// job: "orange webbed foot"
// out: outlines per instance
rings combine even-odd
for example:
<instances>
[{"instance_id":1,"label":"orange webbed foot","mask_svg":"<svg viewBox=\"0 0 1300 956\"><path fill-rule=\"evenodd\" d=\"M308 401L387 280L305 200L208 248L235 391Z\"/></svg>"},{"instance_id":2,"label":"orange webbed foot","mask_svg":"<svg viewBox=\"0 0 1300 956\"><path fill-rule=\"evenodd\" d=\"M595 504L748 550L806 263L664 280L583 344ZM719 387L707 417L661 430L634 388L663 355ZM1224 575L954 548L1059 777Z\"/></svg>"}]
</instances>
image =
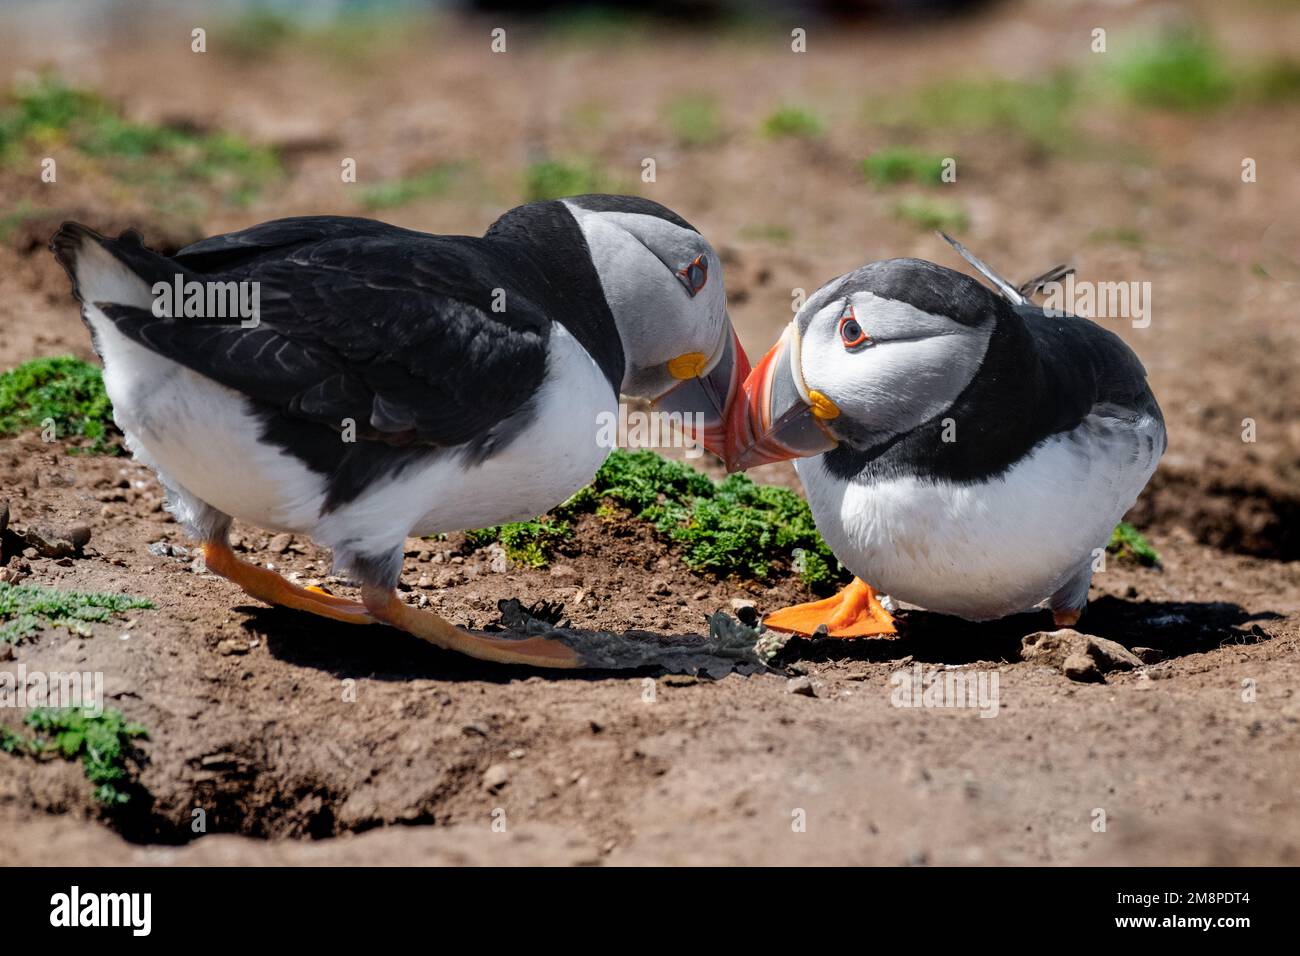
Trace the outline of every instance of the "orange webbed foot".
<instances>
[{"instance_id":1,"label":"orange webbed foot","mask_svg":"<svg viewBox=\"0 0 1300 956\"><path fill-rule=\"evenodd\" d=\"M824 624L830 637L847 638L894 635L896 631L893 617L880 603L873 588L856 577L850 584L831 598L784 608L767 615L763 622L769 629L811 636Z\"/></svg>"}]
</instances>

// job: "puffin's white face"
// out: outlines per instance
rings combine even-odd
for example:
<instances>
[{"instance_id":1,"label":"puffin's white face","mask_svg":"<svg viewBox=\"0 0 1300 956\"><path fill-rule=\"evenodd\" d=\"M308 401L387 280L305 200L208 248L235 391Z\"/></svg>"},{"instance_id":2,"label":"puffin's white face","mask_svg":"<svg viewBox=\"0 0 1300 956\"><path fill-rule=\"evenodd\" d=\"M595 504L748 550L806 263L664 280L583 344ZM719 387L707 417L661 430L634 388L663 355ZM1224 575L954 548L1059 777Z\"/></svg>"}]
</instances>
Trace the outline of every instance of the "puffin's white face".
<instances>
[{"instance_id":1,"label":"puffin's white face","mask_svg":"<svg viewBox=\"0 0 1300 956\"><path fill-rule=\"evenodd\" d=\"M705 417L704 445L721 456L727 409L749 372L749 364L727 313L722 264L717 254L699 233L653 215L625 212L593 211L571 206L584 232L597 274L623 343L626 368L621 390L625 395L650 401L657 409L669 412L702 413Z\"/></svg>"},{"instance_id":2,"label":"puffin's white face","mask_svg":"<svg viewBox=\"0 0 1300 956\"><path fill-rule=\"evenodd\" d=\"M809 300L775 346L753 370L730 417L727 459L729 470L742 470L764 462L821 454L843 441L864 449L911 430L948 409L969 384L983 360L996 320L993 315L971 325L865 288L850 276L829 283Z\"/></svg>"}]
</instances>

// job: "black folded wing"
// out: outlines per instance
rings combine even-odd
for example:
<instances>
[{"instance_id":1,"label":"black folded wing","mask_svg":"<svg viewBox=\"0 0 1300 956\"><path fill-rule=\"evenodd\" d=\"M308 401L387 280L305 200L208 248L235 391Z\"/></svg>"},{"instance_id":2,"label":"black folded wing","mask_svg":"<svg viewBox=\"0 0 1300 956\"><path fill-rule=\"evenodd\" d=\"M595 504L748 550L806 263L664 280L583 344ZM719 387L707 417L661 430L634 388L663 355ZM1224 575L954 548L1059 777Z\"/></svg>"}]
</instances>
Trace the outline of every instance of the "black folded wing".
<instances>
[{"instance_id":1,"label":"black folded wing","mask_svg":"<svg viewBox=\"0 0 1300 956\"><path fill-rule=\"evenodd\" d=\"M256 327L242 328L241 316L161 318L144 309L107 304L103 308L122 332L150 349L288 415L342 429L354 421L359 438L447 447L476 438L523 407L545 378L550 321L524 294L509 293L491 245L478 238L429 236L365 220L322 217L275 222L197 243L170 260L147 253L155 261L144 267L138 245L125 258L147 282L168 281L179 271L186 281L257 283L261 310Z\"/></svg>"}]
</instances>

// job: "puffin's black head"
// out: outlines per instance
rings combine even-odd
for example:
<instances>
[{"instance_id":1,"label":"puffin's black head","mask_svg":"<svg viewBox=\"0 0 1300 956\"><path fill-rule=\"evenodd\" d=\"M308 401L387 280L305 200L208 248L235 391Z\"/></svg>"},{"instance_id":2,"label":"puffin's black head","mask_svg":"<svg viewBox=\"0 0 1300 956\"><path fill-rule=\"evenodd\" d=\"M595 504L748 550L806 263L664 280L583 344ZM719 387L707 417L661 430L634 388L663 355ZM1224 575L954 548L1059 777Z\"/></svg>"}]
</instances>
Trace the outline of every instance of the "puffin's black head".
<instances>
[{"instance_id":1,"label":"puffin's black head","mask_svg":"<svg viewBox=\"0 0 1300 956\"><path fill-rule=\"evenodd\" d=\"M761 463L819 454L845 442L859 448L869 448L909 431L947 410L968 386L983 363L997 327L1020 322L1008 304L973 278L920 259L896 259L872 263L824 285L806 302L777 343L752 371L730 413L726 456L729 470L742 470Z\"/></svg>"}]
</instances>

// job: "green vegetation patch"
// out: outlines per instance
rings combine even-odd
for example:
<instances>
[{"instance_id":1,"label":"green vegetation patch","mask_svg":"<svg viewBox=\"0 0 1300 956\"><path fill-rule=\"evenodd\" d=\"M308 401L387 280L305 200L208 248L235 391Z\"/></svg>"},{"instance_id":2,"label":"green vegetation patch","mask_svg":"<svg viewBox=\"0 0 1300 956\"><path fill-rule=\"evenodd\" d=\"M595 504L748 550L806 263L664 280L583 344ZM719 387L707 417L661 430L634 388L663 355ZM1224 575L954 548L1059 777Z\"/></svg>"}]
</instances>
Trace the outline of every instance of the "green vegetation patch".
<instances>
[{"instance_id":1,"label":"green vegetation patch","mask_svg":"<svg viewBox=\"0 0 1300 956\"><path fill-rule=\"evenodd\" d=\"M915 182L929 184L941 184L945 157L904 146L894 146L879 150L861 162L861 171L868 181L880 187L906 182Z\"/></svg>"},{"instance_id":2,"label":"green vegetation patch","mask_svg":"<svg viewBox=\"0 0 1300 956\"><path fill-rule=\"evenodd\" d=\"M1130 523L1122 522L1114 529L1106 550L1123 560L1130 560L1146 566L1154 566L1160 564L1160 557L1157 551L1141 533Z\"/></svg>"},{"instance_id":3,"label":"green vegetation patch","mask_svg":"<svg viewBox=\"0 0 1300 956\"><path fill-rule=\"evenodd\" d=\"M524 195L526 201L548 200L586 194L613 191L615 187L591 160L574 160L566 161L550 159L531 164L526 170L524 178Z\"/></svg>"},{"instance_id":4,"label":"green vegetation patch","mask_svg":"<svg viewBox=\"0 0 1300 956\"><path fill-rule=\"evenodd\" d=\"M1059 145L1068 137L1071 115L1079 99L1079 84L1071 73L1062 70L1043 82L1025 82L994 78L949 80L924 88L898 102L876 104L870 110L886 123L948 129L979 130L1004 130L1017 133L1040 145Z\"/></svg>"},{"instance_id":5,"label":"green vegetation patch","mask_svg":"<svg viewBox=\"0 0 1300 956\"><path fill-rule=\"evenodd\" d=\"M687 147L703 147L717 144L724 138L724 131L718 104L714 97L703 94L689 94L680 96L669 102L666 111L667 123L676 141Z\"/></svg>"},{"instance_id":6,"label":"green vegetation patch","mask_svg":"<svg viewBox=\"0 0 1300 956\"><path fill-rule=\"evenodd\" d=\"M443 196L454 186L464 169L463 165L458 163L448 163L437 165L423 172L411 176L383 182L366 188L361 194L361 202L367 209L375 210L399 207L415 201Z\"/></svg>"},{"instance_id":7,"label":"green vegetation patch","mask_svg":"<svg viewBox=\"0 0 1300 956\"><path fill-rule=\"evenodd\" d=\"M68 144L84 155L102 163L112 175L128 183L152 186L158 192L205 185L223 191L229 201L239 204L249 201L264 185L282 171L278 155L270 148L253 145L228 132L206 132L179 125L160 126L129 121L110 103L95 93L67 85L55 75L46 73L33 83L16 86L10 93L11 105L0 110L0 160L22 151L41 151Z\"/></svg>"},{"instance_id":8,"label":"green vegetation patch","mask_svg":"<svg viewBox=\"0 0 1300 956\"><path fill-rule=\"evenodd\" d=\"M549 560L551 548L571 534L573 518L586 512L614 518L618 508L651 525L658 535L680 548L685 565L696 571L763 581L784 566L794 570L809 587L823 592L846 579L843 571L816 529L808 505L797 493L783 488L758 485L743 475L731 475L718 483L685 463L670 461L650 450L615 451L607 458L592 483L540 520L469 532L468 541L474 548L499 540L512 560L538 568Z\"/></svg>"},{"instance_id":9,"label":"green vegetation patch","mask_svg":"<svg viewBox=\"0 0 1300 956\"><path fill-rule=\"evenodd\" d=\"M146 599L117 594L69 592L24 585L15 585L0 581L0 643L15 642L30 637L46 626L63 627L74 633L86 636L91 635L91 624L107 622L113 614L136 609L151 609L155 605Z\"/></svg>"},{"instance_id":10,"label":"green vegetation patch","mask_svg":"<svg viewBox=\"0 0 1300 956\"><path fill-rule=\"evenodd\" d=\"M470 548L479 548L498 541L508 558L518 565L536 568L545 567L553 555L555 545L571 536L572 524L563 517L545 517L535 520L506 524L468 532L465 537Z\"/></svg>"},{"instance_id":11,"label":"green vegetation patch","mask_svg":"<svg viewBox=\"0 0 1300 956\"><path fill-rule=\"evenodd\" d=\"M1233 73L1218 50L1203 37L1192 33L1178 32L1147 42L1121 60L1115 72L1115 81L1126 97L1139 105L1194 111L1207 110L1221 105L1233 96L1235 85Z\"/></svg>"},{"instance_id":12,"label":"green vegetation patch","mask_svg":"<svg viewBox=\"0 0 1300 956\"><path fill-rule=\"evenodd\" d=\"M913 197L899 201L894 207L894 214L898 219L912 223L921 229L929 231L938 230L953 232L965 231L969 226L969 218L964 208L958 204L922 197Z\"/></svg>"},{"instance_id":13,"label":"green vegetation patch","mask_svg":"<svg viewBox=\"0 0 1300 956\"><path fill-rule=\"evenodd\" d=\"M121 451L116 439L117 431L112 419L112 408L105 390L100 368L70 356L56 356L32 360L0 375L0 434L11 434L30 429L44 430L52 425L56 439L78 443L68 450L100 454L116 454Z\"/></svg>"},{"instance_id":14,"label":"green vegetation patch","mask_svg":"<svg viewBox=\"0 0 1300 956\"><path fill-rule=\"evenodd\" d=\"M787 225L776 223L761 223L742 226L737 234L744 239L786 244L792 241L794 237L793 230Z\"/></svg>"},{"instance_id":15,"label":"green vegetation patch","mask_svg":"<svg viewBox=\"0 0 1300 956\"><path fill-rule=\"evenodd\" d=\"M763 121L762 128L763 133L770 138L794 138L811 139L819 137L826 131L821 119L812 111L796 106L786 105L778 108Z\"/></svg>"},{"instance_id":16,"label":"green vegetation patch","mask_svg":"<svg viewBox=\"0 0 1300 956\"><path fill-rule=\"evenodd\" d=\"M94 785L94 799L108 806L115 807L129 803L129 793L121 789L129 780L126 760L132 749L132 740L149 737L143 725L129 722L120 711L109 709L99 714L88 714L81 708L38 708L28 714L24 722L35 734L29 738L0 727L0 750L10 754L40 757L59 756L68 760L81 760L86 778Z\"/></svg>"}]
</instances>

